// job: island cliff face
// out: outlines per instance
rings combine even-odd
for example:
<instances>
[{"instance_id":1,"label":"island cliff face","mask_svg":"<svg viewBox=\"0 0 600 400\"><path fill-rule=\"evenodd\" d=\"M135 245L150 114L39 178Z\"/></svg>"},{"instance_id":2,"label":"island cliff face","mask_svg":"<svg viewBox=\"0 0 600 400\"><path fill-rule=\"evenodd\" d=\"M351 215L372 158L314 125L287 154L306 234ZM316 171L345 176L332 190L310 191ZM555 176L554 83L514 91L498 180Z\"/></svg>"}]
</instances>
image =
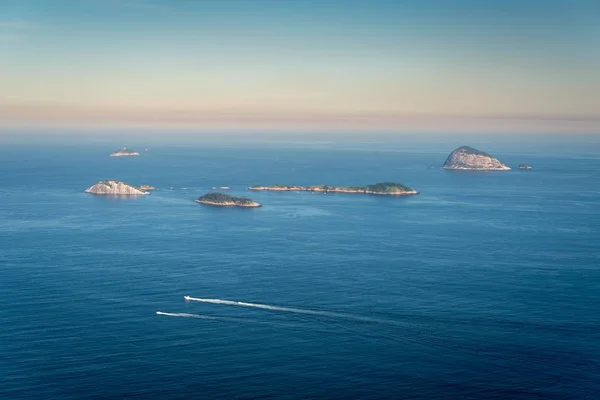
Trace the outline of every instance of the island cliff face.
<instances>
[{"instance_id":1,"label":"island cliff face","mask_svg":"<svg viewBox=\"0 0 600 400\"><path fill-rule=\"evenodd\" d=\"M325 185L309 186L287 185L257 186L252 186L248 188L249 190L262 191L307 191L328 193L326 192L343 193L376 194L379 195L414 195L419 193L415 190L399 183L389 182L385 182L362 186L331 186Z\"/></svg>"},{"instance_id":2,"label":"island cliff face","mask_svg":"<svg viewBox=\"0 0 600 400\"><path fill-rule=\"evenodd\" d=\"M473 148L466 146L462 146L452 152L445 161L443 168L447 169L460 170L494 171L504 171L512 169L503 164L497 159L488 154Z\"/></svg>"},{"instance_id":3,"label":"island cliff face","mask_svg":"<svg viewBox=\"0 0 600 400\"><path fill-rule=\"evenodd\" d=\"M257 207L261 207L261 204L255 202L251 199L242 197L235 197L221 193L208 193L195 200L197 202L203 204L215 206L228 207L242 207L246 208Z\"/></svg>"},{"instance_id":4,"label":"island cliff face","mask_svg":"<svg viewBox=\"0 0 600 400\"><path fill-rule=\"evenodd\" d=\"M141 195L145 195L149 193L135 187L120 181L109 180L107 181L100 181L89 188L84 192L88 193L100 195L124 195L128 196Z\"/></svg>"},{"instance_id":5,"label":"island cliff face","mask_svg":"<svg viewBox=\"0 0 600 400\"><path fill-rule=\"evenodd\" d=\"M110 154L110 156L114 157L127 156L138 156L140 155L139 152L138 152L134 150L128 149L125 147L122 148Z\"/></svg>"}]
</instances>

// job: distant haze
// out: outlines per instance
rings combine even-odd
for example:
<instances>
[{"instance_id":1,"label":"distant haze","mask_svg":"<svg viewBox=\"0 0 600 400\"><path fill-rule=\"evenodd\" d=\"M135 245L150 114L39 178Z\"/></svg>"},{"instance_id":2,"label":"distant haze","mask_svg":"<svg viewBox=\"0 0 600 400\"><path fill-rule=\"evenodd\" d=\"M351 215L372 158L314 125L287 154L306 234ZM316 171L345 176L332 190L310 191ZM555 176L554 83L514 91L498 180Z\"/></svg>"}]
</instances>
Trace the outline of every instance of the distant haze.
<instances>
[{"instance_id":1,"label":"distant haze","mask_svg":"<svg viewBox=\"0 0 600 400\"><path fill-rule=\"evenodd\" d=\"M66 0L5 0L0 7L0 135L16 128L140 128L165 129L278 130L388 132L513 132L600 133L600 2L580 0L481 1L305 0L266 1Z\"/></svg>"}]
</instances>

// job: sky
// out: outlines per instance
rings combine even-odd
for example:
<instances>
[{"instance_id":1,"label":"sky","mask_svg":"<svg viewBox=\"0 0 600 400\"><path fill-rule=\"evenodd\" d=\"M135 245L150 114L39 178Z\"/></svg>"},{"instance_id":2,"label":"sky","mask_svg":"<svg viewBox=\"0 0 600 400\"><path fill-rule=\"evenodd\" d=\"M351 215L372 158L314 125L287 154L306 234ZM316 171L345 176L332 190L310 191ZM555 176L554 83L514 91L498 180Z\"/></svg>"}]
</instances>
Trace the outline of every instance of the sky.
<instances>
[{"instance_id":1,"label":"sky","mask_svg":"<svg viewBox=\"0 0 600 400\"><path fill-rule=\"evenodd\" d=\"M404 132L577 132L600 133L600 1L594 0L438 0L0 0L0 128L23 127L114 127L254 130L259 129L352 130Z\"/></svg>"}]
</instances>

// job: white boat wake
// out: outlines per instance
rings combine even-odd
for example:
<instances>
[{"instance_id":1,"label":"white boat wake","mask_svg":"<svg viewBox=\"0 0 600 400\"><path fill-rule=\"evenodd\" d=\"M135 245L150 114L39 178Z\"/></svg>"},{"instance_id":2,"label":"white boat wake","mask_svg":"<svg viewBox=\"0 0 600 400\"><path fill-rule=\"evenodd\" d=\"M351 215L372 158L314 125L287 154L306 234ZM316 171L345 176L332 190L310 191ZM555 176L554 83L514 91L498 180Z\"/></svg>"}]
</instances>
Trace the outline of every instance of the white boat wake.
<instances>
[{"instance_id":1,"label":"white boat wake","mask_svg":"<svg viewBox=\"0 0 600 400\"><path fill-rule=\"evenodd\" d=\"M197 298L189 296L184 296L184 300L225 305L243 307L255 308L268 310L301 314L321 316L354 320L359 321L382 323L391 324L395 324L394 321L390 321L363 316L333 312L286 307L262 304L219 299Z\"/></svg>"},{"instance_id":2,"label":"white boat wake","mask_svg":"<svg viewBox=\"0 0 600 400\"><path fill-rule=\"evenodd\" d=\"M464 344L438 337L433 333L426 330L419 324L414 324L388 319L325 311L286 307L256 303L252 303L221 299L197 298L185 295L184 298L187 301L194 301L198 302L260 309L283 312L328 317L334 319L341 319L372 323L402 328L402 331L384 333L379 330L370 330L368 333L369 336L384 338L401 342L409 341L424 347L438 346L442 348L477 354L477 350ZM259 323L256 321L246 320L242 318L231 318L202 316L194 314L173 314L157 312L157 314L198 318L222 320ZM333 321L328 321L328 323L341 328L355 330L351 327L339 325ZM364 334L361 330L356 332Z\"/></svg>"},{"instance_id":3,"label":"white boat wake","mask_svg":"<svg viewBox=\"0 0 600 400\"><path fill-rule=\"evenodd\" d=\"M222 318L195 314L187 313L171 313L159 311L156 311L156 314L159 315L175 317L195 318L199 319L218 320L222 320Z\"/></svg>"},{"instance_id":4,"label":"white boat wake","mask_svg":"<svg viewBox=\"0 0 600 400\"><path fill-rule=\"evenodd\" d=\"M159 315L173 317L191 318L198 319L215 321L226 322L242 323L249 324L268 325L270 326L274 325L272 322L258 321L246 318L242 318L221 316L213 316L203 315L188 313L172 313L160 311L156 311L156 314Z\"/></svg>"}]
</instances>

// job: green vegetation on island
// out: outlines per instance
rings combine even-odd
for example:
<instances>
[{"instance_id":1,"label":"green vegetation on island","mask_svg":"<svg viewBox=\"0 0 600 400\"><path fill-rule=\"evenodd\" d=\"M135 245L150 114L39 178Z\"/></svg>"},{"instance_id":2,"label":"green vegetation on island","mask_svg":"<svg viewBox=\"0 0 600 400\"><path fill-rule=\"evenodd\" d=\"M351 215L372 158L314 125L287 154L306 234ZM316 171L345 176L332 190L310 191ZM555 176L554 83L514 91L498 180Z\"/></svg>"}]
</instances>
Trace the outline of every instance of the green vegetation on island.
<instances>
[{"instance_id":1,"label":"green vegetation on island","mask_svg":"<svg viewBox=\"0 0 600 400\"><path fill-rule=\"evenodd\" d=\"M259 207L260 205L249 198L243 197L236 197L229 195L221 193L214 192L212 193L208 193L196 199L196 202L204 204L223 206L253 207Z\"/></svg>"},{"instance_id":2,"label":"green vegetation on island","mask_svg":"<svg viewBox=\"0 0 600 400\"><path fill-rule=\"evenodd\" d=\"M393 194L399 191L410 192L415 190L399 183L389 182L384 182L365 186L364 189L365 191L370 192L384 194Z\"/></svg>"},{"instance_id":3,"label":"green vegetation on island","mask_svg":"<svg viewBox=\"0 0 600 400\"><path fill-rule=\"evenodd\" d=\"M477 155L487 157L492 157L491 155L480 150L473 148L469 146L461 146L454 151L456 152L460 152L464 154Z\"/></svg>"},{"instance_id":4,"label":"green vegetation on island","mask_svg":"<svg viewBox=\"0 0 600 400\"><path fill-rule=\"evenodd\" d=\"M320 185L306 186L277 184L269 186L263 186L257 185L249 187L249 190L262 191L306 191L317 192L354 193L372 194L393 195L402 195L419 194L416 190L399 183L391 182L384 182L363 186L342 186Z\"/></svg>"}]
</instances>

